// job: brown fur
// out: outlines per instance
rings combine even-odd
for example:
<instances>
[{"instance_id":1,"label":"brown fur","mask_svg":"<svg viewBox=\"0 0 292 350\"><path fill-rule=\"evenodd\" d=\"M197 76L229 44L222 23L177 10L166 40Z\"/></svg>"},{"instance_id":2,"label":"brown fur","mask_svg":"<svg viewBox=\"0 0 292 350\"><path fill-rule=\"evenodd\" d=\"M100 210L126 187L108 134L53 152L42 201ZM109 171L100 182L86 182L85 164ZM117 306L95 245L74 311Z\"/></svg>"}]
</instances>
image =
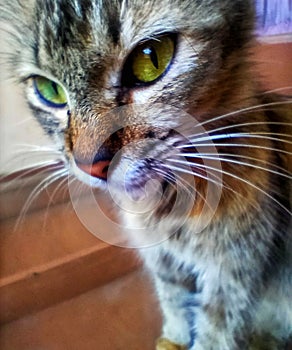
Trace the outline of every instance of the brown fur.
<instances>
[{"instance_id":1,"label":"brown fur","mask_svg":"<svg viewBox=\"0 0 292 350\"><path fill-rule=\"evenodd\" d=\"M291 291L292 287L291 184L292 125L291 98L286 100L270 93L263 94L258 86L250 53L255 42L253 36L254 13L252 0L86 0L82 1L48 0L12 0L3 6L2 18L12 24L11 47L12 71L24 85L30 107L46 132L61 143L67 165L80 180L95 186L113 186L130 243L138 247L147 267L152 273L164 318L162 337L157 344L157 350L189 349L194 350L281 350L292 333ZM168 35L175 47L174 54L162 76L150 83L138 82L131 69L131 57L140 44L160 40L162 35ZM67 106L59 108L44 101L35 87L35 76L43 76L61 86L68 95ZM97 165L94 177L88 169ZM100 168L106 176L98 176Z\"/></svg>"}]
</instances>

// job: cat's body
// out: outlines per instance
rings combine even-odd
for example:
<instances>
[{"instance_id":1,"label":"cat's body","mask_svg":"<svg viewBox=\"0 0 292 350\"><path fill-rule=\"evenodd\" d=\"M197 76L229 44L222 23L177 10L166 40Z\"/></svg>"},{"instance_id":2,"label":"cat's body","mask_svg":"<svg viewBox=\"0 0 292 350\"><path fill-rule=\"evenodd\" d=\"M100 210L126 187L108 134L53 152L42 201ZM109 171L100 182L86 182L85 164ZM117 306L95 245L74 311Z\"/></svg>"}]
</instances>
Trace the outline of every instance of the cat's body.
<instances>
[{"instance_id":1,"label":"cat's body","mask_svg":"<svg viewBox=\"0 0 292 350\"><path fill-rule=\"evenodd\" d=\"M292 123L291 101L259 93L249 56L252 39L253 13L251 1L241 0L180 1L176 0L121 1L81 0L14 1L9 5L2 5L4 19L9 20L14 28L14 50L12 57L15 74L25 83L29 103L45 130L57 140L74 172L82 181L102 187L107 183L112 187L122 208L125 227L135 224L140 230L128 229L129 240L139 247L146 264L153 274L164 317L162 337L157 346L159 350L183 349L204 350L284 349L284 344L292 334L291 145Z\"/></svg>"}]
</instances>

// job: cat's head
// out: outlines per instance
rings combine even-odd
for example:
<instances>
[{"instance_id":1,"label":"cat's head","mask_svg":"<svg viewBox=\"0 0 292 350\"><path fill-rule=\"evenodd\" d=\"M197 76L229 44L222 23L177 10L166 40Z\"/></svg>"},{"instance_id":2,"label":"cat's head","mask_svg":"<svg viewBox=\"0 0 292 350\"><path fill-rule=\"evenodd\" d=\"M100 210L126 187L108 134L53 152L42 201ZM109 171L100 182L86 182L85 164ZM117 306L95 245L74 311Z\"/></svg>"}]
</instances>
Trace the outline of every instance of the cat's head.
<instances>
[{"instance_id":1,"label":"cat's head","mask_svg":"<svg viewBox=\"0 0 292 350\"><path fill-rule=\"evenodd\" d=\"M191 162L186 166L195 176L196 186L201 187L200 196L205 197L206 169L202 168L202 162L192 143L195 133L203 143L207 141L206 132L218 127L218 122L207 122L212 118L249 104L250 82L245 78L249 68L246 52L252 35L253 21L253 5L249 0L80 0L11 0L4 8L2 15L12 28L10 41L14 43L11 58L14 73L24 85L28 102L45 131L60 141L73 171L82 181L100 186L109 181L118 187L124 186L137 197L149 179L154 179L161 183L174 185L173 171L186 165L179 161ZM217 150L208 141L205 149L215 156ZM220 126L228 125L230 119L226 118L219 122ZM189 152L194 156L180 157Z\"/></svg>"}]
</instances>

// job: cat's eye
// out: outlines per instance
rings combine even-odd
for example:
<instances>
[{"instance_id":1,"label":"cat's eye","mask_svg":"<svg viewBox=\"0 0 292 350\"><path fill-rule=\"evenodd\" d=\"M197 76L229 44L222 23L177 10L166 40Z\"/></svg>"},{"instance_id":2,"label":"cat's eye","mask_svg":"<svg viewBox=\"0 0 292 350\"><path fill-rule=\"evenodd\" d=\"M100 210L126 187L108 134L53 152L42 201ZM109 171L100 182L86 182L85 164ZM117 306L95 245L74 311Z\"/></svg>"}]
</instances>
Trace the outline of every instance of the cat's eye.
<instances>
[{"instance_id":1,"label":"cat's eye","mask_svg":"<svg viewBox=\"0 0 292 350\"><path fill-rule=\"evenodd\" d=\"M175 41L173 35L164 35L152 40L147 41L137 46L128 58L125 68L124 81L125 85L146 84L152 83L165 74L169 67L174 56L175 48Z\"/></svg>"},{"instance_id":2,"label":"cat's eye","mask_svg":"<svg viewBox=\"0 0 292 350\"><path fill-rule=\"evenodd\" d=\"M67 102L67 97L65 92L63 88L57 83L51 80L41 76L35 76L33 79L35 91L38 96L42 102L46 104L50 107L58 108L62 108L66 106Z\"/></svg>"}]
</instances>

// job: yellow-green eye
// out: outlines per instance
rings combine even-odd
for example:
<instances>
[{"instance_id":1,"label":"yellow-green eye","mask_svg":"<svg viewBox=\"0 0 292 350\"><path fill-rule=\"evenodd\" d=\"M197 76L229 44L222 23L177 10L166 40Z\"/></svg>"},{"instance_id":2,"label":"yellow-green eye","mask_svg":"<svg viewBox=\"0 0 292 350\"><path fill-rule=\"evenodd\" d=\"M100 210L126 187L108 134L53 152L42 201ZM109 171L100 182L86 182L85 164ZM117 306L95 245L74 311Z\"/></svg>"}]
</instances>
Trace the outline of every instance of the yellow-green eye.
<instances>
[{"instance_id":1,"label":"yellow-green eye","mask_svg":"<svg viewBox=\"0 0 292 350\"><path fill-rule=\"evenodd\" d=\"M35 76L37 77L34 77L34 84L35 90L40 99L46 104L51 107L60 108L64 107L67 103L67 99L66 94L64 90L60 85L53 81L44 77L39 76Z\"/></svg>"},{"instance_id":2,"label":"yellow-green eye","mask_svg":"<svg viewBox=\"0 0 292 350\"><path fill-rule=\"evenodd\" d=\"M175 47L174 41L173 37L169 35L165 35L152 40L147 41L140 45L135 48L130 57L130 61L132 73L136 81L142 83L149 83L153 82L164 74L167 70L172 61L174 55Z\"/></svg>"}]
</instances>

